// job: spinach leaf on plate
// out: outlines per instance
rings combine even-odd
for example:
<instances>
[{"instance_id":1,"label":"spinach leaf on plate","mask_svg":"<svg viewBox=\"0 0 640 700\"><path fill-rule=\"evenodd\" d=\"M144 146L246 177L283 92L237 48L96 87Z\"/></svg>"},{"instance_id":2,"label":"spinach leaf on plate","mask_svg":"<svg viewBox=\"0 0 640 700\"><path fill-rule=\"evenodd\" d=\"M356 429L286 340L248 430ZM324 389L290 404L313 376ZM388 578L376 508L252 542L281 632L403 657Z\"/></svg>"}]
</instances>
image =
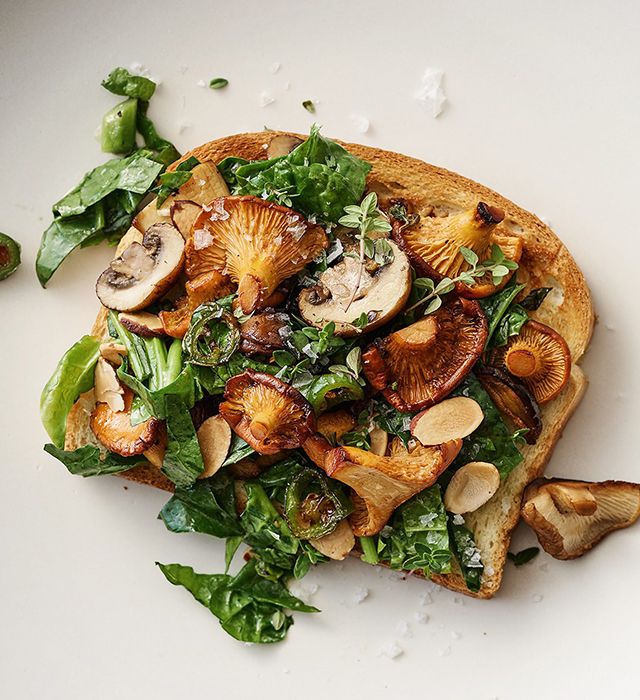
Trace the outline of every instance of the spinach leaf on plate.
<instances>
[{"instance_id":1,"label":"spinach leaf on plate","mask_svg":"<svg viewBox=\"0 0 640 700\"><path fill-rule=\"evenodd\" d=\"M86 445L72 451L66 451L49 443L44 446L45 451L63 463L71 474L87 477L114 474L129 470L145 461L142 457L125 457L109 452L102 456L100 449L92 445Z\"/></svg>"},{"instance_id":2,"label":"spinach leaf on plate","mask_svg":"<svg viewBox=\"0 0 640 700\"><path fill-rule=\"evenodd\" d=\"M156 88L156 83L148 78L141 76L131 74L126 68L118 67L111 71L106 79L101 82L102 86L114 94L147 101L153 96Z\"/></svg>"},{"instance_id":3,"label":"spinach leaf on plate","mask_svg":"<svg viewBox=\"0 0 640 700\"><path fill-rule=\"evenodd\" d=\"M533 559L540 553L540 549L537 547L531 547L520 551L516 553L508 552L507 555L508 559L513 562L516 567L519 567L529 562Z\"/></svg>"}]
</instances>

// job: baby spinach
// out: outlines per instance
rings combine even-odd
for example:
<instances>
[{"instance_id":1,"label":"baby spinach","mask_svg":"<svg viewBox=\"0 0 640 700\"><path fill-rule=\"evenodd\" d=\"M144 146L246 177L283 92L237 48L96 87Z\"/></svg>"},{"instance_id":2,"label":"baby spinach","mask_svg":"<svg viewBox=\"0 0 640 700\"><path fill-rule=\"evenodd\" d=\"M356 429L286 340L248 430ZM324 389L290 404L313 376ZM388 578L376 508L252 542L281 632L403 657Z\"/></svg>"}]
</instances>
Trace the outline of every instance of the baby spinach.
<instances>
[{"instance_id":1,"label":"baby spinach","mask_svg":"<svg viewBox=\"0 0 640 700\"><path fill-rule=\"evenodd\" d=\"M457 523L454 518L450 516L449 521L449 525L452 547L453 551L462 571L463 577L467 586L470 591L476 592L480 591L482 575L484 570L480 552L475 543L472 532L462 523Z\"/></svg>"},{"instance_id":2,"label":"baby spinach","mask_svg":"<svg viewBox=\"0 0 640 700\"><path fill-rule=\"evenodd\" d=\"M539 554L540 550L538 547L531 547L520 551L516 553L508 552L507 555L508 559L513 562L516 567L519 567L527 563L533 559Z\"/></svg>"},{"instance_id":3,"label":"baby spinach","mask_svg":"<svg viewBox=\"0 0 640 700\"><path fill-rule=\"evenodd\" d=\"M486 298L480 300L480 304L485 314L488 324L488 334L486 344L487 348L490 344L493 336L503 317L518 294L527 286L523 284L516 284L514 274L502 290Z\"/></svg>"},{"instance_id":4,"label":"baby spinach","mask_svg":"<svg viewBox=\"0 0 640 700\"><path fill-rule=\"evenodd\" d=\"M178 165L174 171L162 173L159 177L159 185L151 190L157 194L156 207L160 207L169 196L174 193L183 185L191 179L192 175L192 169L201 162L193 156L187 159Z\"/></svg>"},{"instance_id":5,"label":"baby spinach","mask_svg":"<svg viewBox=\"0 0 640 700\"><path fill-rule=\"evenodd\" d=\"M156 88L156 83L148 78L142 76L132 75L126 68L118 67L111 71L107 78L101 82L103 87L114 94L147 101L153 96Z\"/></svg>"},{"instance_id":6,"label":"baby spinach","mask_svg":"<svg viewBox=\"0 0 640 700\"><path fill-rule=\"evenodd\" d=\"M544 287L533 289L519 304L525 309L529 311L533 311L537 310L548 295L552 291L552 287Z\"/></svg>"},{"instance_id":7,"label":"baby spinach","mask_svg":"<svg viewBox=\"0 0 640 700\"><path fill-rule=\"evenodd\" d=\"M71 474L86 477L120 473L131 469L145 461L140 457L124 457L108 452L103 456L97 446L87 445L72 451L66 451L49 443L44 446L45 451L63 463Z\"/></svg>"},{"instance_id":8,"label":"baby spinach","mask_svg":"<svg viewBox=\"0 0 640 700\"><path fill-rule=\"evenodd\" d=\"M198 382L209 394L213 396L223 394L226 382L232 377L243 372L246 369L250 368L254 370L271 374L276 374L278 367L273 365L261 362L252 359L237 351L231 356L227 362L213 367L209 367L194 365L189 365Z\"/></svg>"},{"instance_id":9,"label":"baby spinach","mask_svg":"<svg viewBox=\"0 0 640 700\"><path fill-rule=\"evenodd\" d=\"M40 400L40 413L42 422L49 436L57 448L62 448L64 444L67 417L71 408L79 396L93 387L94 383L94 371L99 355L100 342L97 338L87 335L74 344L63 356L59 362L53 374L43 389Z\"/></svg>"},{"instance_id":10,"label":"baby spinach","mask_svg":"<svg viewBox=\"0 0 640 700\"><path fill-rule=\"evenodd\" d=\"M234 464L256 453L255 450L249 445L244 440L234 433L231 442L227 456L222 465L223 467Z\"/></svg>"},{"instance_id":11,"label":"baby spinach","mask_svg":"<svg viewBox=\"0 0 640 700\"><path fill-rule=\"evenodd\" d=\"M204 463L194 425L187 405L182 396L175 394L167 394L165 398L166 412L166 425L168 442L162 466L162 472L174 483L178 486L186 486L194 482L199 474L204 470Z\"/></svg>"}]
</instances>

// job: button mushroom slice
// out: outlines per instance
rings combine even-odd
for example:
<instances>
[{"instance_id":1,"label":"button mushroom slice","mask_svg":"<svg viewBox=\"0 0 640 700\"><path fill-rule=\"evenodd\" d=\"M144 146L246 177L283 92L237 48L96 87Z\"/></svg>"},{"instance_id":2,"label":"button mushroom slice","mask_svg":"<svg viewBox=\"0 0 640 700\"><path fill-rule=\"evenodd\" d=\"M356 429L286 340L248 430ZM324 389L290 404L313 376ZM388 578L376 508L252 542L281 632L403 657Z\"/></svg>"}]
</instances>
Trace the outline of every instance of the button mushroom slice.
<instances>
[{"instance_id":1,"label":"button mushroom slice","mask_svg":"<svg viewBox=\"0 0 640 700\"><path fill-rule=\"evenodd\" d=\"M94 377L94 384L96 401L106 403L113 412L124 411L124 391L117 377L113 366L103 357L99 357L95 368Z\"/></svg>"},{"instance_id":2,"label":"button mushroom slice","mask_svg":"<svg viewBox=\"0 0 640 700\"><path fill-rule=\"evenodd\" d=\"M542 430L542 420L539 405L527 388L508 373L498 368L478 363L474 368L474 372L485 390L501 413L518 428L528 430L523 437L528 444L535 444Z\"/></svg>"},{"instance_id":3,"label":"button mushroom slice","mask_svg":"<svg viewBox=\"0 0 640 700\"><path fill-rule=\"evenodd\" d=\"M453 475L444 494L444 504L447 511L456 514L463 514L473 512L489 501L497 491L500 485L500 475L498 470L493 464L485 462L470 462L459 468Z\"/></svg>"},{"instance_id":4,"label":"button mushroom slice","mask_svg":"<svg viewBox=\"0 0 640 700\"><path fill-rule=\"evenodd\" d=\"M296 274L315 258L327 246L327 238L323 227L308 222L299 214L288 208L251 196L234 196L214 200L195 222L193 235L187 243L186 254L187 259L186 274L191 280L204 272L216 270L231 277L238 285L238 296L240 305L245 315L265 307L268 298L278 287L282 281Z\"/></svg>"},{"instance_id":5,"label":"button mushroom slice","mask_svg":"<svg viewBox=\"0 0 640 700\"><path fill-rule=\"evenodd\" d=\"M122 359L127 353L126 347L121 343L114 341L108 341L101 344L99 348L100 355L111 364L116 367L119 367L122 363Z\"/></svg>"},{"instance_id":6,"label":"button mushroom slice","mask_svg":"<svg viewBox=\"0 0 640 700\"><path fill-rule=\"evenodd\" d=\"M376 329L396 316L404 307L411 290L411 268L407 257L394 242L388 242L394 254L393 262L369 271L365 267L360 276L360 264L356 257L344 256L341 261L330 267L321 274L316 285L303 289L298 300L301 316L311 325L320 328L332 321L336 324L335 335L354 336L364 331L369 332ZM368 322L364 328L359 328L353 325L353 320L360 317L363 313L367 314ZM360 280L355 298L353 292L359 276Z\"/></svg>"},{"instance_id":7,"label":"button mushroom slice","mask_svg":"<svg viewBox=\"0 0 640 700\"><path fill-rule=\"evenodd\" d=\"M493 245L498 245L508 259L518 262L522 254L522 241L519 237L500 231L498 227L505 215L501 209L479 202L476 207L444 217L427 216L408 228L400 219L392 219L392 234L394 239L407 254L415 268L421 273L438 281L444 277L455 278L462 272L468 270L470 266L460 253L460 247L470 248L482 262L489 257ZM470 298L479 298L489 296L505 285L513 272L505 276L499 285L494 285L489 273L471 286L457 282L456 289L460 295Z\"/></svg>"},{"instance_id":8,"label":"button mushroom slice","mask_svg":"<svg viewBox=\"0 0 640 700\"><path fill-rule=\"evenodd\" d=\"M240 333L241 337L240 349L243 353L251 355L256 354L271 355L274 351L285 347L283 331L290 323L289 316L285 313L268 310L253 315L241 325Z\"/></svg>"},{"instance_id":9,"label":"button mushroom slice","mask_svg":"<svg viewBox=\"0 0 640 700\"><path fill-rule=\"evenodd\" d=\"M181 271L184 260L184 240L175 227L166 223L160 223L149 228L144 235L141 243L133 242L117 257L111 263L98 279L96 287L97 296L105 307L120 311L136 311L145 307L163 296L176 281Z\"/></svg>"},{"instance_id":10,"label":"button mushroom slice","mask_svg":"<svg viewBox=\"0 0 640 700\"><path fill-rule=\"evenodd\" d=\"M101 402L97 403L90 417L90 426L97 439L110 451L123 456L132 456L141 454L154 445L160 434L161 422L153 417L134 426L131 425L130 412L133 394L128 388L123 387L124 411L113 411L107 403Z\"/></svg>"},{"instance_id":11,"label":"button mushroom slice","mask_svg":"<svg viewBox=\"0 0 640 700\"><path fill-rule=\"evenodd\" d=\"M483 421L484 415L481 407L473 398L459 396L444 400L414 416L410 424L410 433L424 445L437 445L448 441L466 437L475 431Z\"/></svg>"},{"instance_id":12,"label":"button mushroom slice","mask_svg":"<svg viewBox=\"0 0 640 700\"><path fill-rule=\"evenodd\" d=\"M128 330L140 336L149 338L154 337L162 337L165 333L163 325L158 315L145 312L137 312L135 313L120 313L118 316L120 323Z\"/></svg>"},{"instance_id":13,"label":"button mushroom slice","mask_svg":"<svg viewBox=\"0 0 640 700\"><path fill-rule=\"evenodd\" d=\"M224 393L225 401L220 404L219 411L235 432L260 454L272 454L281 450L299 447L315 431L316 425L314 412L312 407L299 391L272 375L248 369L244 372L229 379L226 384Z\"/></svg>"},{"instance_id":14,"label":"button mushroom slice","mask_svg":"<svg viewBox=\"0 0 640 700\"><path fill-rule=\"evenodd\" d=\"M374 427L369 431L370 445L371 443L370 450L373 454L380 456L384 456L387 450L389 439L388 433L384 430L378 427Z\"/></svg>"},{"instance_id":15,"label":"button mushroom slice","mask_svg":"<svg viewBox=\"0 0 640 700\"><path fill-rule=\"evenodd\" d=\"M482 353L487 335L487 321L477 301L452 296L436 312L384 338L374 341L362 355L364 374L373 387L381 391L388 402L402 412L414 412L437 403L450 393L465 377Z\"/></svg>"},{"instance_id":16,"label":"button mushroom slice","mask_svg":"<svg viewBox=\"0 0 640 700\"><path fill-rule=\"evenodd\" d=\"M562 336L553 329L539 322L530 320L522 328L519 335L512 337L506 346L497 348L491 353L490 364L506 370L522 381L531 392L539 404L545 404L557 397L569 380L571 368L571 355L566 342Z\"/></svg>"},{"instance_id":17,"label":"button mushroom slice","mask_svg":"<svg viewBox=\"0 0 640 700\"><path fill-rule=\"evenodd\" d=\"M613 531L630 526L640 517L640 484L617 481L593 482L571 481L556 479L538 479L528 486L523 495L522 517L536 533L540 544L550 555L558 559L572 559L581 556Z\"/></svg>"},{"instance_id":18,"label":"button mushroom slice","mask_svg":"<svg viewBox=\"0 0 640 700\"><path fill-rule=\"evenodd\" d=\"M417 446L410 454L396 438L392 443L390 457L382 457L356 447L339 447L332 450L326 455L324 468L328 476L349 485L353 490L354 511L350 517L355 536L366 536L375 534L383 528L397 507L422 490L432 485L453 460L461 449L462 441L455 441L434 447Z\"/></svg>"},{"instance_id":19,"label":"button mushroom slice","mask_svg":"<svg viewBox=\"0 0 640 700\"><path fill-rule=\"evenodd\" d=\"M227 456L231 442L232 434L231 429L228 424L221 415L215 415L206 419L200 426L197 431L197 437L204 463L204 471L197 477L200 479L211 477L220 469Z\"/></svg>"},{"instance_id":20,"label":"button mushroom slice","mask_svg":"<svg viewBox=\"0 0 640 700\"><path fill-rule=\"evenodd\" d=\"M267 159L270 159L287 155L303 142L300 138L285 134L278 134L271 139L266 150Z\"/></svg>"},{"instance_id":21,"label":"button mushroom slice","mask_svg":"<svg viewBox=\"0 0 640 700\"><path fill-rule=\"evenodd\" d=\"M352 550L355 545L355 539L353 531L348 519L343 519L332 532L319 538L309 540L309 543L322 554L333 560L344 560Z\"/></svg>"}]
</instances>

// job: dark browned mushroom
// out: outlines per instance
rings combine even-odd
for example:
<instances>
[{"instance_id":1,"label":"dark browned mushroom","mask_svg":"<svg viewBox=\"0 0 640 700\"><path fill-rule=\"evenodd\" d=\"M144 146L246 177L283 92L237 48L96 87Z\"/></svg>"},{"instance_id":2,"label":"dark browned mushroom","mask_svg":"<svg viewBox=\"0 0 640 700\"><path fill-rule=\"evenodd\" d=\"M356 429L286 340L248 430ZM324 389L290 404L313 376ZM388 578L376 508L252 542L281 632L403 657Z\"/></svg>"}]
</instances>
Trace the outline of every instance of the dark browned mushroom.
<instances>
[{"instance_id":1,"label":"dark browned mushroom","mask_svg":"<svg viewBox=\"0 0 640 700\"><path fill-rule=\"evenodd\" d=\"M241 339L240 350L246 354L260 354L269 355L275 350L284 348L285 344L282 331L289 325L289 318L287 314L270 310L261 313L255 314L241 324Z\"/></svg>"}]
</instances>

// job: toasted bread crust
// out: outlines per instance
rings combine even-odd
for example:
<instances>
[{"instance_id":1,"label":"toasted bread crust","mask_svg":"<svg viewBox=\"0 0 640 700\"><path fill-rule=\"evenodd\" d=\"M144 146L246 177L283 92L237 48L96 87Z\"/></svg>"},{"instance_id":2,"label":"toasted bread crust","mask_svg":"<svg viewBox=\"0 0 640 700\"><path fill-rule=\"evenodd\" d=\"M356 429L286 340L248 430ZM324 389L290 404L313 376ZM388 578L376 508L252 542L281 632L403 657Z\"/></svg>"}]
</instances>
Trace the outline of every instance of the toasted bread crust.
<instances>
[{"instance_id":1,"label":"toasted bread crust","mask_svg":"<svg viewBox=\"0 0 640 700\"><path fill-rule=\"evenodd\" d=\"M587 382L578 364L588 345L593 331L594 315L590 293L583 275L567 249L549 227L533 215L486 187L457 174L404 155L362 145L341 143L349 152L373 164L367 182L382 197L401 197L412 202L415 211L422 216L430 216L434 210L452 212L475 206L480 200L505 210L505 218L500 227L523 240L523 254L520 262L519 279L527 283L528 287L551 286L554 290L533 317L557 330L566 340L571 352L573 365L570 380L560 396L542 408L543 430L536 444L523 447L524 460L507 478L495 496L479 510L465 517L485 561L485 573L480 591L476 594L469 593L460 572L432 577L434 581L455 591L481 598L491 598L500 586L512 531L518 521L522 494L527 484L541 475L564 428L583 395ZM207 143L186 154L182 160L192 156L217 162L231 155L251 159L263 159L270 140L286 132L259 132L233 135ZM122 475L127 478L170 491L173 486L155 467L143 465ZM85 432L82 424L84 411L79 409L70 414L67 424L67 446L79 446ZM98 337L106 336L106 310L102 307L91 332ZM122 239L116 254L129 244L136 235L133 231Z\"/></svg>"}]
</instances>

